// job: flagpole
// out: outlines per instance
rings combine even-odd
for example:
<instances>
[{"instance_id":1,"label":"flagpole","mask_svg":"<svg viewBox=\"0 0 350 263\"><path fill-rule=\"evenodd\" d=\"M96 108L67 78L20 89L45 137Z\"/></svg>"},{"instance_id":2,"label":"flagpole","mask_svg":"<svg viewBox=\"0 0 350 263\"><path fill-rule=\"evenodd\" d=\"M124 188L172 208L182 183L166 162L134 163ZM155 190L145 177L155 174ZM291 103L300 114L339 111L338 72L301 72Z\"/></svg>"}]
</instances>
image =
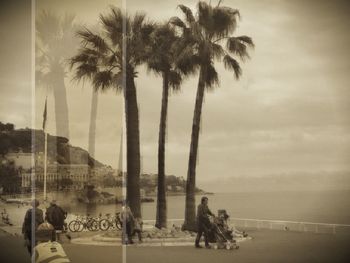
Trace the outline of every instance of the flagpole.
<instances>
[{"instance_id":1,"label":"flagpole","mask_svg":"<svg viewBox=\"0 0 350 263\"><path fill-rule=\"evenodd\" d=\"M48 200L47 199L46 179L47 177L47 133L44 129L45 140L44 153L44 201Z\"/></svg>"},{"instance_id":2,"label":"flagpole","mask_svg":"<svg viewBox=\"0 0 350 263\"><path fill-rule=\"evenodd\" d=\"M47 186L46 188L47 181L46 183L47 175L47 134L46 130L47 114L47 98L46 96L45 103L45 104L43 116L43 123L44 141L44 187L43 192L44 190L43 196L45 202L47 199Z\"/></svg>"}]
</instances>

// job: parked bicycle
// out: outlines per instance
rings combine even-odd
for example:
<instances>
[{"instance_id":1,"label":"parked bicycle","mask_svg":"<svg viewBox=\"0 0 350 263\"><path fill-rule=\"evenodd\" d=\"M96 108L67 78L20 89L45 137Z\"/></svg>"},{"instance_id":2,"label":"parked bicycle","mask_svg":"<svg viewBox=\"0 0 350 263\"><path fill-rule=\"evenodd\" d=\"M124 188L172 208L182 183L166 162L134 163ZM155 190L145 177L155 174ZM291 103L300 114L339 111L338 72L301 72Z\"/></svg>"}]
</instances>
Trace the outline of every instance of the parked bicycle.
<instances>
[{"instance_id":1,"label":"parked bicycle","mask_svg":"<svg viewBox=\"0 0 350 263\"><path fill-rule=\"evenodd\" d=\"M80 232L86 229L90 231L98 231L99 229L99 224L97 220L90 216L89 215L85 216L80 216L78 215L75 220L73 220L69 223L68 227L71 232Z\"/></svg>"},{"instance_id":2,"label":"parked bicycle","mask_svg":"<svg viewBox=\"0 0 350 263\"><path fill-rule=\"evenodd\" d=\"M105 231L111 228L116 229L114 228L121 230L122 228L122 221L120 217L120 212L117 212L113 217L110 213L106 214L106 218L101 220L100 220L99 224L99 228L104 231Z\"/></svg>"}]
</instances>

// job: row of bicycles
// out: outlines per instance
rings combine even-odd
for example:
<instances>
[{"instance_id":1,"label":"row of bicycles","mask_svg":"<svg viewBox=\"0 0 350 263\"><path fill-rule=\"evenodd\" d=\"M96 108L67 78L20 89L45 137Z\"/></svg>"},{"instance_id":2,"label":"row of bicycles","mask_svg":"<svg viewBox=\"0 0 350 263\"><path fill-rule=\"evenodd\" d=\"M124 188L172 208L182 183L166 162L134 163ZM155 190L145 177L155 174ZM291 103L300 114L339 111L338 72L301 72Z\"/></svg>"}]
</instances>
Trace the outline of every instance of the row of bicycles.
<instances>
[{"instance_id":1,"label":"row of bicycles","mask_svg":"<svg viewBox=\"0 0 350 263\"><path fill-rule=\"evenodd\" d=\"M89 215L83 216L79 215L73 220L68 224L68 229L72 232L80 232L84 230L93 231L100 231L98 230L106 231L110 229L116 229L121 230L122 228L122 221L120 217L120 213L118 212L113 215L109 214L107 214L103 217L101 214L97 217L93 217Z\"/></svg>"}]
</instances>

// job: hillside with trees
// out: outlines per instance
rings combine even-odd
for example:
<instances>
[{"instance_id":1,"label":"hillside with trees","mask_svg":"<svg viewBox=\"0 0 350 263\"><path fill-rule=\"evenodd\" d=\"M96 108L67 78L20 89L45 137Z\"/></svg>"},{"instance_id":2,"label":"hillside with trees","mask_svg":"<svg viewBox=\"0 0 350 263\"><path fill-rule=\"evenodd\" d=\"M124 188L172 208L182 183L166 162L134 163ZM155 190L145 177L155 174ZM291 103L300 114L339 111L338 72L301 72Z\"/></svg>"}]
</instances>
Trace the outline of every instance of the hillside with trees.
<instances>
[{"instance_id":1,"label":"hillside with trees","mask_svg":"<svg viewBox=\"0 0 350 263\"><path fill-rule=\"evenodd\" d=\"M35 130L27 128L23 129L15 129L15 125L8 123L4 124L0 121L0 155L4 156L9 152L17 152L21 151L25 153L29 153L34 151L37 153L44 152L44 132L41 130ZM56 161L60 164L88 164L92 167L98 167L103 166L103 164L92 158L87 151L81 148L70 145L68 139L63 137L48 135L48 160Z\"/></svg>"}]
</instances>

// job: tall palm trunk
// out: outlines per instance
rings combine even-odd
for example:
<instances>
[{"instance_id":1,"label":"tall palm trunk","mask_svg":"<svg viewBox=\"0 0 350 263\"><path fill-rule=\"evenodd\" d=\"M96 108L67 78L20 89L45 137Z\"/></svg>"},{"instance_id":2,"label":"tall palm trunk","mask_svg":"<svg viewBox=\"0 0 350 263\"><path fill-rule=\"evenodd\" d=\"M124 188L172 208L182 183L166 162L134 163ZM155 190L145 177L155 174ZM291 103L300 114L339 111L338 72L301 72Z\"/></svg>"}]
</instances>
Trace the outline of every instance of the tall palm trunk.
<instances>
[{"instance_id":1,"label":"tall palm trunk","mask_svg":"<svg viewBox=\"0 0 350 263\"><path fill-rule=\"evenodd\" d=\"M205 85L204 81L205 73L205 68L202 64L200 70L195 106L193 120L192 128L190 149L188 169L187 177L186 190L185 218L185 221L183 227L186 230L196 230L196 223L195 200L195 193L196 171L196 165L197 157L200 126L202 107L203 102Z\"/></svg>"},{"instance_id":2,"label":"tall palm trunk","mask_svg":"<svg viewBox=\"0 0 350 263\"><path fill-rule=\"evenodd\" d=\"M56 132L56 135L67 138L69 140L69 126L68 107L66 89L64 82L64 72L63 68L59 66L55 66L52 72L52 83L54 95L55 103ZM56 145L55 150L56 150L55 154L58 156L58 152L59 148L64 157L66 164L70 164L70 151L68 142L63 145L59 145L60 142L57 138L55 144ZM56 180L56 191L59 192L59 177Z\"/></svg>"},{"instance_id":3,"label":"tall palm trunk","mask_svg":"<svg viewBox=\"0 0 350 263\"><path fill-rule=\"evenodd\" d=\"M139 131L139 117L137 100L135 83L132 74L127 74L126 79L126 88L124 89L125 103L126 126L127 158L127 177L126 181L127 187L127 199L129 203L131 209L135 217L141 217L141 211L140 188L140 154Z\"/></svg>"},{"instance_id":4,"label":"tall palm trunk","mask_svg":"<svg viewBox=\"0 0 350 263\"><path fill-rule=\"evenodd\" d=\"M167 216L166 199L165 164L165 142L166 132L167 118L168 98L169 86L168 73L163 73L163 87L162 100L160 122L159 131L158 154L158 185L157 202L156 227L159 228L167 227Z\"/></svg>"},{"instance_id":5,"label":"tall palm trunk","mask_svg":"<svg viewBox=\"0 0 350 263\"><path fill-rule=\"evenodd\" d=\"M95 158L95 147L96 127L97 112L98 98L98 93L94 90L93 89L92 94L91 106L90 119L89 134L88 151L91 157Z\"/></svg>"},{"instance_id":6,"label":"tall palm trunk","mask_svg":"<svg viewBox=\"0 0 350 263\"><path fill-rule=\"evenodd\" d=\"M59 136L69 139L69 124L68 109L66 89L64 82L64 75L63 68L61 72L61 70L57 72L53 72L52 79L55 103L56 130L56 135Z\"/></svg>"},{"instance_id":7,"label":"tall palm trunk","mask_svg":"<svg viewBox=\"0 0 350 263\"><path fill-rule=\"evenodd\" d=\"M96 128L97 109L98 101L98 94L93 88L92 93L91 107L90 116L89 137L88 146L88 151L89 155L93 158L93 163L90 164L92 165L90 168L89 156L87 161L88 167L88 183L91 184L93 175L92 170L95 164L95 148Z\"/></svg>"}]
</instances>

